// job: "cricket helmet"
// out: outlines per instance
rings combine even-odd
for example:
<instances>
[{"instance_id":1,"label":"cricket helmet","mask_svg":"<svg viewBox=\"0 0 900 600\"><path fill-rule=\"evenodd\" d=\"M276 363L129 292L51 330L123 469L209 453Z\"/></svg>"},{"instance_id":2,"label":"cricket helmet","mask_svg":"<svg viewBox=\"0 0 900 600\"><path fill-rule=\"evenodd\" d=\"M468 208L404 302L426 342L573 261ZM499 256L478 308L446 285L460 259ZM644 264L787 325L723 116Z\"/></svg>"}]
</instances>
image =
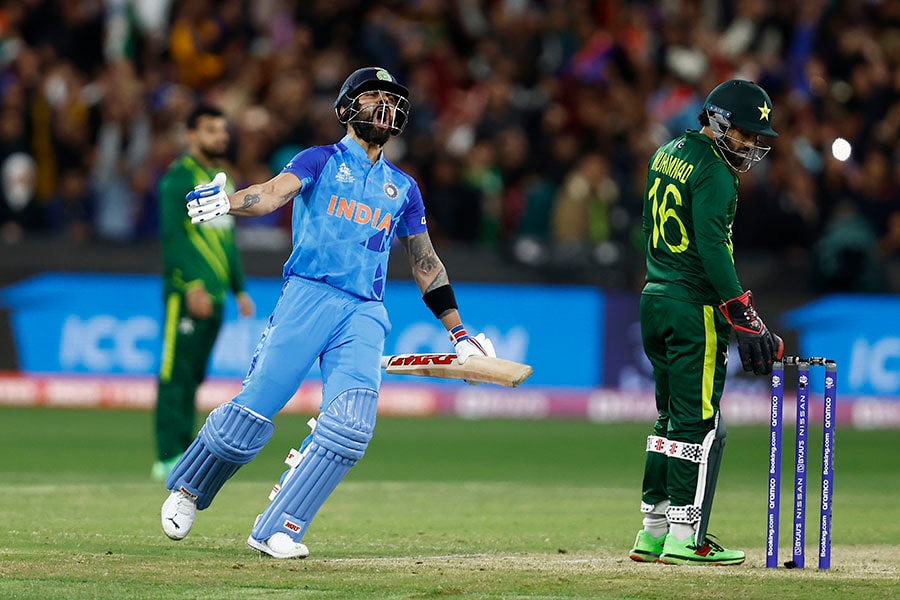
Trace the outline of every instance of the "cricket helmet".
<instances>
[{"instance_id":1,"label":"cricket helmet","mask_svg":"<svg viewBox=\"0 0 900 600\"><path fill-rule=\"evenodd\" d=\"M712 90L706 99L704 106L705 110L722 116L727 119L730 125L750 132L769 137L778 137L778 133L771 128L772 102L768 94L759 86L753 82L741 80L732 80L722 83Z\"/></svg>"},{"instance_id":2,"label":"cricket helmet","mask_svg":"<svg viewBox=\"0 0 900 600\"><path fill-rule=\"evenodd\" d=\"M778 137L778 133L771 127L772 102L768 94L759 86L753 82L741 80L730 80L720 84L709 93L704 104L704 111L708 117L716 144L726 153L729 164L739 172L747 171L764 157L771 148L767 145L756 143L740 149L735 149L727 144L729 130L733 127L759 136Z\"/></svg>"},{"instance_id":3,"label":"cricket helmet","mask_svg":"<svg viewBox=\"0 0 900 600\"><path fill-rule=\"evenodd\" d=\"M338 120L342 125L353 124L373 125L373 111L364 111L358 101L360 95L366 92L379 91L389 98L392 105L388 127L390 134L395 136L400 134L406 126L410 110L409 89L397 82L396 78L385 69L378 67L365 67L355 71L348 76L342 85L333 106Z\"/></svg>"}]
</instances>

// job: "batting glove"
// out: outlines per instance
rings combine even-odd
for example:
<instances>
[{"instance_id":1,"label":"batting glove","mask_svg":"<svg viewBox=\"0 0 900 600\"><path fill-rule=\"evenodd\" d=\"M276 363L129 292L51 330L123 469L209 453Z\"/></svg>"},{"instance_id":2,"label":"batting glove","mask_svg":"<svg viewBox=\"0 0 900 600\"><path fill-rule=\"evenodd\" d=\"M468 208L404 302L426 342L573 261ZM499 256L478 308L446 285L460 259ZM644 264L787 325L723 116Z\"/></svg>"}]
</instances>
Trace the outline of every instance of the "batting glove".
<instances>
[{"instance_id":1,"label":"batting glove","mask_svg":"<svg viewBox=\"0 0 900 600\"><path fill-rule=\"evenodd\" d=\"M720 305L719 309L732 326L736 334L741 361L745 371L752 371L758 375L771 373L774 360L779 360L783 356L784 345L781 338L769 331L755 309L752 293L748 290L740 296L727 301Z\"/></svg>"},{"instance_id":2,"label":"batting glove","mask_svg":"<svg viewBox=\"0 0 900 600\"><path fill-rule=\"evenodd\" d=\"M226 179L225 173L218 172L211 183L198 185L186 195L187 210L193 224L204 223L228 213L230 209L230 204L227 194L224 190Z\"/></svg>"},{"instance_id":3,"label":"batting glove","mask_svg":"<svg viewBox=\"0 0 900 600\"><path fill-rule=\"evenodd\" d=\"M484 356L497 357L492 342L482 332L472 338L461 324L450 330L449 334L451 341L454 345L457 355L458 363L463 365L470 356L477 355Z\"/></svg>"}]
</instances>

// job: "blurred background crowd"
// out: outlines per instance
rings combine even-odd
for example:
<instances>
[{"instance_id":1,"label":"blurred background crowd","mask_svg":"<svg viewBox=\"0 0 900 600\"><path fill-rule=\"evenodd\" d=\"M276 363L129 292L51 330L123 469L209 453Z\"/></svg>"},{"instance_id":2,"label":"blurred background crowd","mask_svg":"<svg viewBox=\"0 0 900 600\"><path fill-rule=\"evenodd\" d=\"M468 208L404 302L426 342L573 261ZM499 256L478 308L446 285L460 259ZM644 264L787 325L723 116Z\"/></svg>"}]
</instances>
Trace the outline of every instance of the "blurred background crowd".
<instances>
[{"instance_id":1,"label":"blurred background crowd","mask_svg":"<svg viewBox=\"0 0 900 600\"><path fill-rule=\"evenodd\" d=\"M601 267L621 274L624 286L638 286L641 275L640 216L647 159L659 144L696 125L705 95L722 79L740 78L758 81L774 99L773 126L781 133L767 159L743 177L734 237L736 251L807 259L812 290L891 291L884 264L900 259L900 4L895 0L657 0L393 0L1 0L0 7L0 242L11 246L29 238L64 238L76 244L141 244L157 238L156 183L170 162L182 151L184 118L198 99L216 104L227 113L233 130L232 175L239 185L266 180L304 147L335 142L342 135L331 108L342 79L359 66L382 65L410 87L413 111L407 132L387 146L387 156L419 180L436 244L477 246L519 264L562 274ZM288 244L289 207L266 218L241 221L243 247L280 248ZM850 142L850 156L831 150L838 137Z\"/></svg>"}]
</instances>

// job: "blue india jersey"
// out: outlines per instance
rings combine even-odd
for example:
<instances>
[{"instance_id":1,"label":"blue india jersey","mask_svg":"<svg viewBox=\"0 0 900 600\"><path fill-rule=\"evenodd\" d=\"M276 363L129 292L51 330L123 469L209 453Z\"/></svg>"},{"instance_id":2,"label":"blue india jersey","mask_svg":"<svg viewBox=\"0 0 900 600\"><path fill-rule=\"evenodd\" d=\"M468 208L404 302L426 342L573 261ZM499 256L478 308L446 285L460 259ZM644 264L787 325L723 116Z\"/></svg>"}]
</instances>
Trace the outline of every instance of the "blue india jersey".
<instances>
[{"instance_id":1,"label":"blue india jersey","mask_svg":"<svg viewBox=\"0 0 900 600\"><path fill-rule=\"evenodd\" d=\"M391 244L394 236L405 237L426 231L424 206L419 188L413 179L381 156L372 164L361 145L346 135L338 144L311 147L295 155L282 171L294 174L302 183L301 191L293 201L292 224L292 252L284 266L284 277L295 276L322 282L361 298L382 301Z\"/></svg>"}]
</instances>

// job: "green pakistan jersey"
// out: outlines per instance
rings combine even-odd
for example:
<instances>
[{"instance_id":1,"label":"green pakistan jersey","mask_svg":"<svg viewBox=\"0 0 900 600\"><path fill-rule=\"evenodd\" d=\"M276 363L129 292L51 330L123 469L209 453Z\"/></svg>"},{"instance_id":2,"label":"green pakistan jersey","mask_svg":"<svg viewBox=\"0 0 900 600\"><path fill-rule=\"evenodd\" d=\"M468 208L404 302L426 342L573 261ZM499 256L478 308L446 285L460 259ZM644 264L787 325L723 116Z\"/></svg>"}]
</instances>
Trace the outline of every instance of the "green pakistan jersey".
<instances>
[{"instance_id":1,"label":"green pakistan jersey","mask_svg":"<svg viewBox=\"0 0 900 600\"><path fill-rule=\"evenodd\" d=\"M642 226L647 272L644 294L665 296L700 304L715 305L743 294L733 263L731 232L736 210L739 179L729 166L712 140L698 131L689 130L682 136L674 139L659 148L649 162L647 184L644 196Z\"/></svg>"},{"instance_id":2,"label":"green pakistan jersey","mask_svg":"<svg viewBox=\"0 0 900 600\"><path fill-rule=\"evenodd\" d=\"M173 293L183 293L202 282L209 293L220 303L224 302L226 293L229 289L236 294L245 290L243 269L235 238L235 222L232 216L226 215L200 225L193 225L186 211L185 195L199 184L209 183L214 178L216 171L204 169L191 155L183 155L173 162L159 183L159 204L164 286L166 298ZM235 191L230 178L225 189L230 192Z\"/></svg>"}]
</instances>

